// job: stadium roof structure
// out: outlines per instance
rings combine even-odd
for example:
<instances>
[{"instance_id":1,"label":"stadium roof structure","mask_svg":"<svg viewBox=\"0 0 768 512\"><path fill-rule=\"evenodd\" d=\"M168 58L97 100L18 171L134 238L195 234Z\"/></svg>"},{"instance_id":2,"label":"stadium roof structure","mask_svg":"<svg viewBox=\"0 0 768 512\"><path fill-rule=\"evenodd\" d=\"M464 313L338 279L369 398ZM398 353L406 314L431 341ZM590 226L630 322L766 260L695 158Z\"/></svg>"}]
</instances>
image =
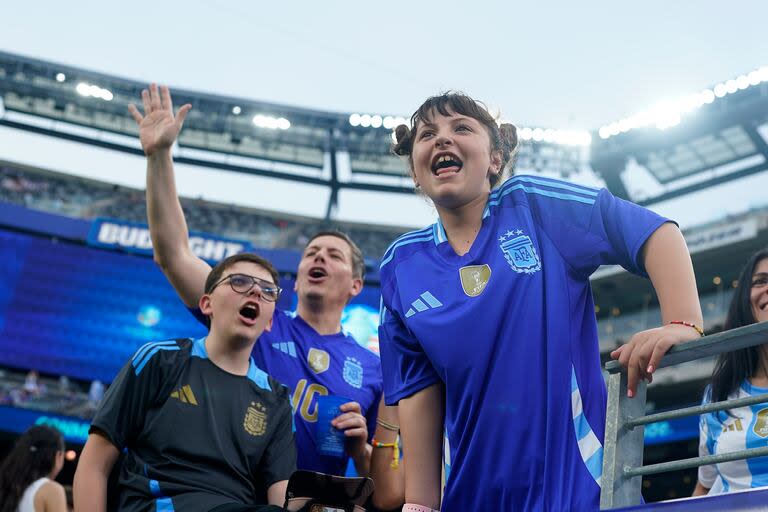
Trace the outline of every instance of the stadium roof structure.
<instances>
[{"instance_id":1,"label":"stadium roof structure","mask_svg":"<svg viewBox=\"0 0 768 512\"><path fill-rule=\"evenodd\" d=\"M600 175L614 194L644 205L660 202L764 171L768 168L768 66L671 103L662 104L650 110L600 128L592 146L591 166ZM645 185L632 187L631 181L639 175L646 176Z\"/></svg>"},{"instance_id":2,"label":"stadium roof structure","mask_svg":"<svg viewBox=\"0 0 768 512\"><path fill-rule=\"evenodd\" d=\"M703 91L607 125L591 133L520 126L519 133L522 143L515 168L517 173L539 173L600 187L604 182L615 195L647 205L766 170L768 162L768 68L763 68ZM326 187L329 192L325 218L332 218L342 190L412 194L413 188L404 160L390 153L392 127L406 119L385 114L332 112L174 88L174 104L192 103L175 155L178 162ZM0 125L47 134L117 150L142 154L136 139L137 127L126 111L128 103L136 103L146 83L0 51Z\"/></svg>"},{"instance_id":3,"label":"stadium roof structure","mask_svg":"<svg viewBox=\"0 0 768 512\"><path fill-rule=\"evenodd\" d=\"M326 186L332 190L328 208L329 215L341 189L413 194L413 189L404 160L391 153L392 127L407 120L403 117L374 114L331 112L173 88L174 105L193 104L178 142L177 160L233 171ZM128 103L137 103L147 83L0 51L0 104L4 103L5 115L0 110L0 124L139 154L140 148L136 142L137 129L127 110ZM518 157L518 167L528 173L543 169L564 177L581 172L592 137L590 133L537 127L520 127L519 136L525 142Z\"/></svg>"}]
</instances>

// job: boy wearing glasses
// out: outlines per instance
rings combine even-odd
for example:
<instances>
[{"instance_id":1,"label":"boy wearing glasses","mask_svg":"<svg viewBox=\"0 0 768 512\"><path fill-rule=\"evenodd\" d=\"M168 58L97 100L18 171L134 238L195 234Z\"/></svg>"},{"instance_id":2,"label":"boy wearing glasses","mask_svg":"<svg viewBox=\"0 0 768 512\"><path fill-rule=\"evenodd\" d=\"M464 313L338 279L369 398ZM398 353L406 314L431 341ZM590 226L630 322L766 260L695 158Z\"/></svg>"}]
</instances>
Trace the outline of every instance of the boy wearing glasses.
<instances>
[{"instance_id":1,"label":"boy wearing glasses","mask_svg":"<svg viewBox=\"0 0 768 512\"><path fill-rule=\"evenodd\" d=\"M295 469L296 455L288 390L256 366L250 355L256 339L262 332L270 330L276 301L279 297L278 274L269 262L254 254L241 253L222 260L208 275L198 308L210 319L208 336L200 339L181 339L149 343L141 347L113 381L92 423L74 480L74 497L76 510L105 511L107 478L120 452L127 451L120 473L120 511L175 510L283 510L279 508L252 506L259 503L283 505L288 479Z\"/></svg>"}]
</instances>

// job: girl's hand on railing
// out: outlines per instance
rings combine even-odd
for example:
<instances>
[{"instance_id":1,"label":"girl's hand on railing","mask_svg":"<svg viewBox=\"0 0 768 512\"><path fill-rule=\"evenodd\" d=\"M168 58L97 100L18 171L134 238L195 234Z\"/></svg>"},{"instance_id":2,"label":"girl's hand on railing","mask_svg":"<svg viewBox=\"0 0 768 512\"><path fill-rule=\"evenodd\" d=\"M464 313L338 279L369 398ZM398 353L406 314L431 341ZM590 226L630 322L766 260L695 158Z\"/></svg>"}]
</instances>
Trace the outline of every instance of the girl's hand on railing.
<instances>
[{"instance_id":1,"label":"girl's hand on railing","mask_svg":"<svg viewBox=\"0 0 768 512\"><path fill-rule=\"evenodd\" d=\"M629 342L610 353L612 359L617 359L623 366L627 368L628 386L627 396L631 398L635 396L638 381L642 378L652 383L652 375L660 363L663 356L673 345L700 338L699 332L689 326L676 324L669 324L664 326L639 332L632 337Z\"/></svg>"}]
</instances>

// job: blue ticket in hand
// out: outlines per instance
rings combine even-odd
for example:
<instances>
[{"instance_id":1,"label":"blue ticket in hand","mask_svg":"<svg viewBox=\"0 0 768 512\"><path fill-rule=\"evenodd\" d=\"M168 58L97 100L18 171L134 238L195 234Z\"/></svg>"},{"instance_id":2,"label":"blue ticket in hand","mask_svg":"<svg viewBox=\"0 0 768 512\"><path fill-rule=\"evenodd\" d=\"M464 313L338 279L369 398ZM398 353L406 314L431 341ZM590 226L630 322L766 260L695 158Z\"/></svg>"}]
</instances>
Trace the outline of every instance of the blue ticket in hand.
<instances>
[{"instance_id":1,"label":"blue ticket in hand","mask_svg":"<svg viewBox=\"0 0 768 512\"><path fill-rule=\"evenodd\" d=\"M323 455L341 458L344 456L345 448L345 436L342 430L337 429L331 425L331 421L342 413L340 409L341 405L350 401L349 399L336 396L319 396L317 399L317 406L318 416L316 426L315 439L318 452Z\"/></svg>"}]
</instances>

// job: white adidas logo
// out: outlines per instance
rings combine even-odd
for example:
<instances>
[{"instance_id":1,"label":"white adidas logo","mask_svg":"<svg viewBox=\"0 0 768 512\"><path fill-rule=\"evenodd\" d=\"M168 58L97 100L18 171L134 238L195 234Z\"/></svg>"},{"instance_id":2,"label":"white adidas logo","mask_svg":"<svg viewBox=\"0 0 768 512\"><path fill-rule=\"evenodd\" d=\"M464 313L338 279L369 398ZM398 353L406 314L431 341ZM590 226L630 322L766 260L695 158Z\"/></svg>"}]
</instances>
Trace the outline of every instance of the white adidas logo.
<instances>
[{"instance_id":1,"label":"white adidas logo","mask_svg":"<svg viewBox=\"0 0 768 512\"><path fill-rule=\"evenodd\" d=\"M444 305L428 291L422 293L419 298L412 302L412 307L406 313L406 318L409 318L418 312L422 312L431 309L442 307Z\"/></svg>"}]
</instances>

